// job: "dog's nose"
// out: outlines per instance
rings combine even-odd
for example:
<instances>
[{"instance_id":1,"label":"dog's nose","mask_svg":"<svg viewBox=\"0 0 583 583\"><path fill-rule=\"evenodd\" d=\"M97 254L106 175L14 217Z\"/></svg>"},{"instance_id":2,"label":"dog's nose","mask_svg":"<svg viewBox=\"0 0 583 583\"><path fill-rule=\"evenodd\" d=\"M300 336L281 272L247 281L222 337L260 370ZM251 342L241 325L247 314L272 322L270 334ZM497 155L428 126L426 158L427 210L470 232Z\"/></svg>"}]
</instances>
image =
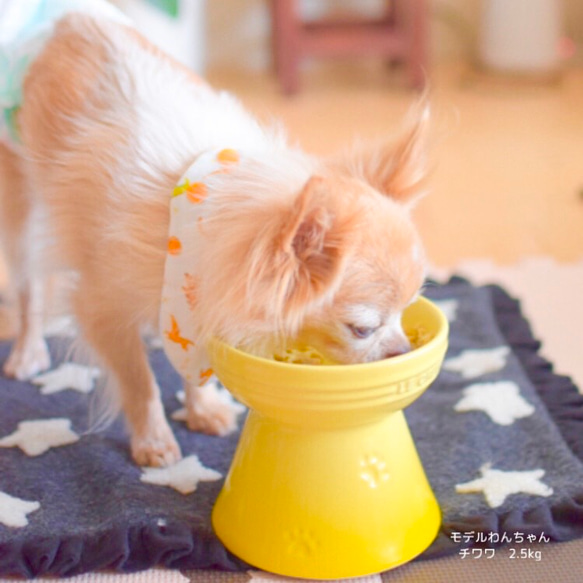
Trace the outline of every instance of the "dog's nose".
<instances>
[{"instance_id":1,"label":"dog's nose","mask_svg":"<svg viewBox=\"0 0 583 583\"><path fill-rule=\"evenodd\" d=\"M405 337L394 343L391 346L387 347L384 357L386 359L391 358L402 355L408 353L411 349L411 345L408 339Z\"/></svg>"},{"instance_id":2,"label":"dog's nose","mask_svg":"<svg viewBox=\"0 0 583 583\"><path fill-rule=\"evenodd\" d=\"M406 347L402 348L391 350L385 353L384 358L386 359L391 358L405 354L410 351L410 348L404 348Z\"/></svg>"}]
</instances>

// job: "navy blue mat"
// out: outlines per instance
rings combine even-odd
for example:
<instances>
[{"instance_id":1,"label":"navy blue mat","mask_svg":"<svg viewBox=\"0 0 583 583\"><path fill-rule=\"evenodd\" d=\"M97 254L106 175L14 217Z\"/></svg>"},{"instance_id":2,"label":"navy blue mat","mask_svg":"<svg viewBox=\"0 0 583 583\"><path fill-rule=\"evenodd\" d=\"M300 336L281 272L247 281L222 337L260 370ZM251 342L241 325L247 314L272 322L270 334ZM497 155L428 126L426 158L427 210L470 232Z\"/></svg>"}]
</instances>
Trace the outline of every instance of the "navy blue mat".
<instances>
[{"instance_id":1,"label":"navy blue mat","mask_svg":"<svg viewBox=\"0 0 583 583\"><path fill-rule=\"evenodd\" d=\"M498 546L515 533L559 541L583 536L583 400L569 379L553 373L552 366L538 355L539 343L534 339L517 303L498 287L475 287L457 278L447 284L430 286L426 295L440 303L450 316L450 346L443 371L432 387L405 411L427 473L443 511L443 527L436 541L421 558L431 558L459 551L465 545ZM86 434L89 395L70 389L42 395L39 386L1 378L0 387L0 501L0 575L70 575L107 568L127 572L163 565L169 568L243 570L249 567L226 552L211 530L210 513L236 446L238 434L223 439L190 433L181 422L171 421L185 456L195 456L212 477L198 483L194 492L184 494L175 489L142 481L143 472L131 461L126 433L120 420L102 433ZM73 441L34 456L11 444L22 421L61 419L57 433ZM175 394L181 383L160 350L153 349L150 358L163 392L164 404L169 415L182 407ZM70 340L52 337L49 344L56 357L54 368L59 366L59 355ZM491 495L494 482L507 484L502 496ZM9 344L0 342L0 364L8 356ZM471 539L461 533L474 533Z\"/></svg>"}]
</instances>

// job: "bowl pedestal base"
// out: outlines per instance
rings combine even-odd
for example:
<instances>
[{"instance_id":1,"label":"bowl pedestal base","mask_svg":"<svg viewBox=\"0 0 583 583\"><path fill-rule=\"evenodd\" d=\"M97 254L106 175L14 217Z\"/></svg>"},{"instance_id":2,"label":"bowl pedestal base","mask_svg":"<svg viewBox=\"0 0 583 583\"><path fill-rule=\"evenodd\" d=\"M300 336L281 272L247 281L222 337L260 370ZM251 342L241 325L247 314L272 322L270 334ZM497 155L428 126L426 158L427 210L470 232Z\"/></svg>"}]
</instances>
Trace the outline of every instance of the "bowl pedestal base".
<instances>
[{"instance_id":1,"label":"bowl pedestal base","mask_svg":"<svg viewBox=\"0 0 583 583\"><path fill-rule=\"evenodd\" d=\"M212 520L216 535L232 553L255 567L278 574L303 578L326 579L356 577L384 571L409 561L424 551L435 539L441 520L439 507L425 475L402 410L381 414L374 412L357 425L342 426L311 418L309 412L299 413L297 423L284 423L251 410L245 424L231 468L213 511Z\"/></svg>"}]
</instances>

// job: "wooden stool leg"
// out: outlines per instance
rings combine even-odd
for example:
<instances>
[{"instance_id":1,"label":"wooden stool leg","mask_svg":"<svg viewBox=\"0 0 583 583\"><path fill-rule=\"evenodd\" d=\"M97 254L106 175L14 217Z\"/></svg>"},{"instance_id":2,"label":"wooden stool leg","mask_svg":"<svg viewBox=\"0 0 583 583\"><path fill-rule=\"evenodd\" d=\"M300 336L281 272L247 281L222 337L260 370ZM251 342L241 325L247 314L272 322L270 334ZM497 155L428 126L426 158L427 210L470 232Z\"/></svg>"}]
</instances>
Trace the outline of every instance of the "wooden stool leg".
<instances>
[{"instance_id":1,"label":"wooden stool leg","mask_svg":"<svg viewBox=\"0 0 583 583\"><path fill-rule=\"evenodd\" d=\"M283 92L287 94L297 93L299 87L299 62L301 49L300 45L301 23L298 16L296 0L271 0L273 46L275 67Z\"/></svg>"},{"instance_id":2,"label":"wooden stool leg","mask_svg":"<svg viewBox=\"0 0 583 583\"><path fill-rule=\"evenodd\" d=\"M428 24L427 5L426 0L413 0L408 3L410 12L407 25L409 27L408 34L410 40L407 61L407 66L409 82L413 88L421 90L425 87L428 74Z\"/></svg>"},{"instance_id":3,"label":"wooden stool leg","mask_svg":"<svg viewBox=\"0 0 583 583\"><path fill-rule=\"evenodd\" d=\"M384 0L383 20L391 31L395 29L400 21L397 9L397 0ZM393 56L395 55L387 57L386 64L392 69L393 69L401 65L404 61L402 55Z\"/></svg>"}]
</instances>

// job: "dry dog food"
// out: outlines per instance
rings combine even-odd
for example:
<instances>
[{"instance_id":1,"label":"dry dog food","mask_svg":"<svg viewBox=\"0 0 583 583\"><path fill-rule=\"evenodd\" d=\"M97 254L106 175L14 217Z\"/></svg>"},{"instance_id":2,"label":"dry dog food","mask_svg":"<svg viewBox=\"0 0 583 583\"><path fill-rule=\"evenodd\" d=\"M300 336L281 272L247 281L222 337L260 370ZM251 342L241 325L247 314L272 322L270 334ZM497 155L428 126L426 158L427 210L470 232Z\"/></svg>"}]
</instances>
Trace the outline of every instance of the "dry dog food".
<instances>
[{"instance_id":1,"label":"dry dog food","mask_svg":"<svg viewBox=\"0 0 583 583\"><path fill-rule=\"evenodd\" d=\"M274 354L274 360L294 364L320 365L327 364L333 364L330 360L325 358L319 351L309 346L298 348L289 348L279 354Z\"/></svg>"},{"instance_id":2,"label":"dry dog food","mask_svg":"<svg viewBox=\"0 0 583 583\"><path fill-rule=\"evenodd\" d=\"M411 329L406 330L406 334L411 344L412 349L416 349L422 346L428 342L432 339L433 335L420 325L416 327Z\"/></svg>"}]
</instances>

